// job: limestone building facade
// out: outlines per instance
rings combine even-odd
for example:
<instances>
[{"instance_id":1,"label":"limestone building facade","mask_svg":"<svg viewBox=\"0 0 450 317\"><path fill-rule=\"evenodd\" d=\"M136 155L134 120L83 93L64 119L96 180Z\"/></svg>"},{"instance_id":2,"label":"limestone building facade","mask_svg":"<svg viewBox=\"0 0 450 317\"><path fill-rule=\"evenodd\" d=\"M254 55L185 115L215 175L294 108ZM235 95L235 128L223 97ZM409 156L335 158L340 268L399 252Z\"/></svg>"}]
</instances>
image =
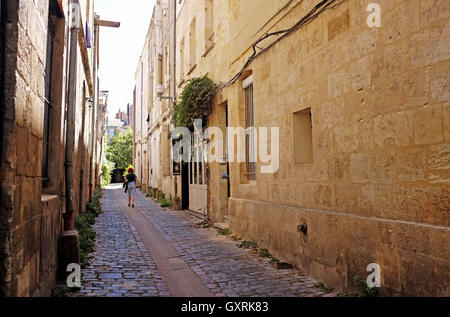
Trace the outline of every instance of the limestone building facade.
<instances>
[{"instance_id":1,"label":"limestone building facade","mask_svg":"<svg viewBox=\"0 0 450 317\"><path fill-rule=\"evenodd\" d=\"M382 294L433 296L450 294L450 199L449 159L450 125L449 89L450 67L450 3L444 0L385 0L376 2L381 10L381 26L370 24L369 0L320 1L280 0L217 1L211 0L177 1L176 36L176 67L177 93L179 97L185 80L206 74L217 83L223 84L214 101L212 114L208 117L208 127L219 127L226 136L226 127L259 128L278 128L278 136L269 132L268 149L278 139L279 165L274 173L265 173L263 167L269 165L259 157L255 165L248 162L213 162L202 165L202 184L198 183L200 166L196 166L197 181L189 173L171 177L172 187L167 189L152 172L146 176L153 187L169 192L175 197L190 196L189 188L197 190L201 184L206 192L207 215L212 222L226 225L235 233L268 249L275 257L296 265L306 273L340 291L351 289L353 276L368 276L367 266L375 262L380 267ZM148 162L150 170L163 168L159 151L160 160ZM156 147L151 143L147 153L158 153L161 145L157 138ZM166 117L150 116L156 125L166 122ZM170 5L165 1L164 11L170 16ZM224 159L231 154L224 145ZM150 33L146 41L158 38ZM143 116L136 111L136 121Z\"/></svg>"},{"instance_id":2,"label":"limestone building facade","mask_svg":"<svg viewBox=\"0 0 450 317\"><path fill-rule=\"evenodd\" d=\"M98 183L98 175L103 128L98 126L98 113L96 69L97 60L94 1L86 0L29 0L11 1L1 1L2 82L1 89L1 150L0 273L0 294L4 296L48 296L56 280L58 267L59 240L63 232L73 228L73 221L84 209L94 188ZM72 175L69 181L66 175Z\"/></svg>"},{"instance_id":3,"label":"limestone building facade","mask_svg":"<svg viewBox=\"0 0 450 317\"><path fill-rule=\"evenodd\" d=\"M150 25L141 56L138 63L135 78L136 84L134 102L134 125L135 129L134 152L134 164L139 184L146 193L150 188L154 189L155 195L159 192L164 193L167 198L174 197L174 179L172 175L170 159L171 143L169 139L169 133L171 129L171 112L173 104L173 99L161 99L156 91L157 84L162 86L164 97L173 96L173 64L172 60L173 48L172 38L173 30L173 19L171 13L172 1L162 0L156 2Z\"/></svg>"}]
</instances>

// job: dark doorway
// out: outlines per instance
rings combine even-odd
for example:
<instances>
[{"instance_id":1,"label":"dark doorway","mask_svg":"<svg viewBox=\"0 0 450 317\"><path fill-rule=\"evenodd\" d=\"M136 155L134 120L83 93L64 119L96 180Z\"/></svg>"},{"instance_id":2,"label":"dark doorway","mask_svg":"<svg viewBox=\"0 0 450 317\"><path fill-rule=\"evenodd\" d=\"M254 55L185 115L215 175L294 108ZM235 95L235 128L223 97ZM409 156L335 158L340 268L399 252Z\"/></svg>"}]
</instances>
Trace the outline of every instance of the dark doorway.
<instances>
[{"instance_id":1,"label":"dark doorway","mask_svg":"<svg viewBox=\"0 0 450 317\"><path fill-rule=\"evenodd\" d=\"M228 135L227 130L229 126L228 113L228 104L226 103L224 107L225 107L225 116L226 120L225 125L225 134L224 132L226 142L225 143L226 162L227 176L228 176L227 181L227 197L229 198L231 197L230 193L231 195L230 170L229 160L228 145Z\"/></svg>"},{"instance_id":2,"label":"dark doorway","mask_svg":"<svg viewBox=\"0 0 450 317\"><path fill-rule=\"evenodd\" d=\"M189 164L187 163L182 163L181 166L182 166L181 170L182 188L182 197L181 208L182 210L189 209Z\"/></svg>"}]
</instances>

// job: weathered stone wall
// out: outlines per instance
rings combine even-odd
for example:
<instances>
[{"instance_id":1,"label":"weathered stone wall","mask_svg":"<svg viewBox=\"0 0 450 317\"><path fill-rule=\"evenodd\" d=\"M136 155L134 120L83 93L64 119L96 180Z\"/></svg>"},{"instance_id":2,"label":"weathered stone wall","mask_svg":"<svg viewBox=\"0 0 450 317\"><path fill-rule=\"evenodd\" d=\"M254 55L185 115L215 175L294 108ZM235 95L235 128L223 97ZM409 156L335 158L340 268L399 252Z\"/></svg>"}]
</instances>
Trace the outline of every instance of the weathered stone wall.
<instances>
[{"instance_id":1,"label":"weathered stone wall","mask_svg":"<svg viewBox=\"0 0 450 317\"><path fill-rule=\"evenodd\" d=\"M52 107L50 135L50 150L49 157L50 175L47 188L43 188L42 171L43 144L46 47L49 1L19 0L21 1L8 1L8 17L6 47L8 52L5 73L5 87L2 93L5 116L1 118L2 122L1 196L0 228L0 294L7 296L48 296L55 282L58 263L58 241L63 228L62 216L65 211L64 187L65 113L67 74L67 26L63 18L56 21L55 53L52 86ZM84 99L82 91L83 81L87 81L80 56L77 89L78 101L76 119L76 148L74 152L74 176L73 193L76 215L83 210L89 196L89 139L90 131L89 110L83 107ZM84 172L82 178L76 177L82 168ZM64 9L67 15L67 3L64 1Z\"/></svg>"},{"instance_id":2,"label":"weathered stone wall","mask_svg":"<svg viewBox=\"0 0 450 317\"><path fill-rule=\"evenodd\" d=\"M168 168L170 161L168 154L170 150L170 144L166 141L168 131L164 132L164 126L171 126L170 115L172 104L169 100L160 100L155 89L160 80L165 90L162 96L173 96L172 82L173 64L172 25L172 15L168 13L162 15L162 9L172 5L167 0L156 4L151 20L149 28L135 74L136 90L135 115L136 113L135 140L134 146L136 154L134 161L135 170L142 187L142 191L146 192L151 188L160 190L167 198L174 195L173 178ZM163 59L159 64L159 55Z\"/></svg>"},{"instance_id":3,"label":"weathered stone wall","mask_svg":"<svg viewBox=\"0 0 450 317\"><path fill-rule=\"evenodd\" d=\"M228 167L214 163L209 164L209 215L214 222L228 222L233 231L266 247L277 257L295 264L308 274L340 290L350 289L354 275L367 276L366 268L369 263L378 263L381 267L383 294L448 295L450 278L449 233L449 154L450 125L449 88L450 6L447 0L380 0L382 28L369 28L367 22L369 0L342 0L304 27L294 32L252 63L243 75L254 74L255 127L280 127L280 168L275 174L260 174L261 164L257 164L256 182L245 181L243 175L243 164L230 163L231 191L228 199L228 182L221 177ZM179 96L185 80L208 73L215 82L226 82L239 71L253 51L251 44L267 33L291 27L317 4L319 0L249 0L213 1L213 46L206 34L205 1L180 1L177 20L177 87ZM234 85L224 88L216 98L209 124L224 129L227 110L229 127L244 126L244 93L240 79ZM300 165L295 162L293 114L311 107L313 148L313 163ZM156 99L151 108L151 123L162 123L160 103ZM150 160L151 168L161 168L160 150L150 143L150 153L157 153L158 160ZM191 50L191 26L195 18L195 59ZM171 15L169 10L163 23L164 35L170 38L170 24L165 23ZM157 41L162 35L150 28L148 38ZM161 186L160 178L150 177L151 187ZM307 236L297 230L302 223L308 224ZM271 38L259 45L264 48L275 39ZM137 128L136 133L144 138L145 130ZM153 46L154 54L161 52L158 46ZM170 89L165 80L166 96ZM167 45L167 39L163 37L163 48ZM178 176L179 194L181 181ZM160 136L158 128L154 135Z\"/></svg>"},{"instance_id":4,"label":"weathered stone wall","mask_svg":"<svg viewBox=\"0 0 450 317\"><path fill-rule=\"evenodd\" d=\"M228 206L231 230L249 239L257 241L278 257L296 264L313 277L323 281L340 290L349 288L354 275L367 276L366 268L369 263L378 263L381 267L384 294L425 295L448 295L450 279L449 230L449 121L450 9L448 1L379 1L382 9L382 27L371 29L366 25L368 1L343 1L282 41L248 67L254 75L255 122L257 127L280 127L280 169L274 174L261 174L257 163L256 184L242 184L240 165L231 164L231 198ZM227 13L230 33L220 32L212 55L217 48L221 55L215 58L207 56L197 69L196 74L208 73L216 82L225 81L237 72L251 53L251 43L267 32L283 29L293 25L319 1L239 1L230 1ZM293 113L311 107L314 163L300 166L294 161ZM243 101L240 81L223 91L215 104L228 103L230 126L243 126ZM210 179L210 214L214 221L222 221L224 216L222 205L224 194L220 168L212 164ZM297 231L297 226L307 222L309 230L306 236ZM219 120L212 120L211 125L220 124Z\"/></svg>"}]
</instances>

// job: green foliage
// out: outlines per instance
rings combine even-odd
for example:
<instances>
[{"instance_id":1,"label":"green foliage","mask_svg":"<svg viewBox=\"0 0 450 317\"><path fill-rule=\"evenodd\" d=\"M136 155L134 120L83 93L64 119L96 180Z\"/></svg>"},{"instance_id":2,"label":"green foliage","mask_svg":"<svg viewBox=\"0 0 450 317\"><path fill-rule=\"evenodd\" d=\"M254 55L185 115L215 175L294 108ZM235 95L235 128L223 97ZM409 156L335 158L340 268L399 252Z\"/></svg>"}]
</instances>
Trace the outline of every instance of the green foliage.
<instances>
[{"instance_id":1,"label":"green foliage","mask_svg":"<svg viewBox=\"0 0 450 317\"><path fill-rule=\"evenodd\" d=\"M251 249L253 253L258 255L262 257L270 259L270 262L277 263L281 262L273 256L267 249L259 247L258 243L257 242L244 240L237 246L240 248Z\"/></svg>"},{"instance_id":2,"label":"green foliage","mask_svg":"<svg viewBox=\"0 0 450 317\"><path fill-rule=\"evenodd\" d=\"M170 207L170 203L168 201L164 201L160 203L160 206L163 208Z\"/></svg>"},{"instance_id":3,"label":"green foliage","mask_svg":"<svg viewBox=\"0 0 450 317\"><path fill-rule=\"evenodd\" d=\"M223 229L220 229L218 230L220 235L228 236L231 235L231 231L227 228Z\"/></svg>"},{"instance_id":4,"label":"green foliage","mask_svg":"<svg viewBox=\"0 0 450 317\"><path fill-rule=\"evenodd\" d=\"M322 282L319 282L314 285L314 286L319 289L326 293L331 293L333 290L334 289L328 286Z\"/></svg>"},{"instance_id":5,"label":"green foliage","mask_svg":"<svg viewBox=\"0 0 450 317\"><path fill-rule=\"evenodd\" d=\"M101 190L96 190L93 196L92 201L87 204L86 208L86 212L81 214L75 221L75 227L78 232L80 241L80 257L82 269L83 268L87 267L91 258L90 254L94 251L95 245L96 232L94 231L93 226L95 223L98 216L101 212L101 204L100 200L101 196Z\"/></svg>"},{"instance_id":6,"label":"green foliage","mask_svg":"<svg viewBox=\"0 0 450 317\"><path fill-rule=\"evenodd\" d=\"M379 292L377 288L373 287L374 288L370 288L367 284L368 283L359 276L357 274L353 279L353 283L356 287L357 288L359 293L359 297L377 297Z\"/></svg>"},{"instance_id":7,"label":"green foliage","mask_svg":"<svg viewBox=\"0 0 450 317\"><path fill-rule=\"evenodd\" d=\"M204 221L197 223L197 227L198 226L202 228L210 228L211 226L210 222L208 220L204 220Z\"/></svg>"},{"instance_id":8,"label":"green foliage","mask_svg":"<svg viewBox=\"0 0 450 317\"><path fill-rule=\"evenodd\" d=\"M165 201L165 195L164 193L160 191L158 194L157 202L159 203L163 203L161 202Z\"/></svg>"},{"instance_id":9,"label":"green foliage","mask_svg":"<svg viewBox=\"0 0 450 317\"><path fill-rule=\"evenodd\" d=\"M157 198L156 202L159 203L162 208L166 208L167 207L172 208L173 206L172 198L171 195L169 200L168 201L165 197L165 194L161 192L159 192L158 195L158 200Z\"/></svg>"},{"instance_id":10,"label":"green foliage","mask_svg":"<svg viewBox=\"0 0 450 317\"><path fill-rule=\"evenodd\" d=\"M125 169L132 163L133 155L133 134L130 128L126 133L122 133L113 137L107 148L106 152L106 156L107 160L112 162L115 164L115 168L120 169Z\"/></svg>"},{"instance_id":11,"label":"green foliage","mask_svg":"<svg viewBox=\"0 0 450 317\"><path fill-rule=\"evenodd\" d=\"M154 197L153 196L153 190L154 189L150 188L147 193L146 196L148 198Z\"/></svg>"},{"instance_id":12,"label":"green foliage","mask_svg":"<svg viewBox=\"0 0 450 317\"><path fill-rule=\"evenodd\" d=\"M51 291L51 297L57 297L61 298L62 297L68 297L69 294L72 293L76 292L80 290L79 288L70 288L63 284L58 284L53 287Z\"/></svg>"},{"instance_id":13,"label":"green foliage","mask_svg":"<svg viewBox=\"0 0 450 317\"><path fill-rule=\"evenodd\" d=\"M129 165L128 166L125 170L124 174L123 175L123 176L126 180L127 175L129 174L128 171L131 167L134 171L134 168L131 164Z\"/></svg>"},{"instance_id":14,"label":"green foliage","mask_svg":"<svg viewBox=\"0 0 450 317\"><path fill-rule=\"evenodd\" d=\"M259 248L259 254L263 257L268 258L272 257L271 253L266 249L265 248L261 248L260 250Z\"/></svg>"},{"instance_id":15,"label":"green foliage","mask_svg":"<svg viewBox=\"0 0 450 317\"><path fill-rule=\"evenodd\" d=\"M115 164L114 163L109 161L105 161L102 166L102 172L103 178L101 186L104 187L110 184L111 180L111 174L115 166Z\"/></svg>"},{"instance_id":16,"label":"green foliage","mask_svg":"<svg viewBox=\"0 0 450 317\"><path fill-rule=\"evenodd\" d=\"M353 285L357 288L358 292L359 293L339 293L338 292L337 297L377 297L379 294L379 290L376 288L371 288L368 286L366 281L362 279L359 275L357 275L353 277Z\"/></svg>"},{"instance_id":17,"label":"green foliage","mask_svg":"<svg viewBox=\"0 0 450 317\"><path fill-rule=\"evenodd\" d=\"M252 241L243 240L239 245L239 248L251 249L256 250L258 249L258 244L256 242Z\"/></svg>"},{"instance_id":18,"label":"green foliage","mask_svg":"<svg viewBox=\"0 0 450 317\"><path fill-rule=\"evenodd\" d=\"M217 85L206 75L188 80L184 87L180 99L174 107L173 118L173 122L177 127L184 126L188 126L194 119L207 117L211 112L212 102L217 92Z\"/></svg>"}]
</instances>

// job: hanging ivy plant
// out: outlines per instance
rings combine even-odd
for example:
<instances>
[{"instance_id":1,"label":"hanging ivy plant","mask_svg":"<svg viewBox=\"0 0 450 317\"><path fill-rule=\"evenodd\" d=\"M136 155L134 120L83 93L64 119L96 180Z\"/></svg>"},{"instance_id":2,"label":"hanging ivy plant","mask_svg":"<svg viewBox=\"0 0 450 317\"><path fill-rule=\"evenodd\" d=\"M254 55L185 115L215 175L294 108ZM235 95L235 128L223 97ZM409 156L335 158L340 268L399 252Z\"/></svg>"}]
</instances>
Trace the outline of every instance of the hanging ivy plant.
<instances>
[{"instance_id":1,"label":"hanging ivy plant","mask_svg":"<svg viewBox=\"0 0 450 317\"><path fill-rule=\"evenodd\" d=\"M208 116L211 112L213 98L214 98L217 92L217 86L207 75L190 79L189 79L183 89L180 100L174 105L173 120L174 123L177 127L182 126L189 126L194 119L202 119Z\"/></svg>"}]
</instances>

